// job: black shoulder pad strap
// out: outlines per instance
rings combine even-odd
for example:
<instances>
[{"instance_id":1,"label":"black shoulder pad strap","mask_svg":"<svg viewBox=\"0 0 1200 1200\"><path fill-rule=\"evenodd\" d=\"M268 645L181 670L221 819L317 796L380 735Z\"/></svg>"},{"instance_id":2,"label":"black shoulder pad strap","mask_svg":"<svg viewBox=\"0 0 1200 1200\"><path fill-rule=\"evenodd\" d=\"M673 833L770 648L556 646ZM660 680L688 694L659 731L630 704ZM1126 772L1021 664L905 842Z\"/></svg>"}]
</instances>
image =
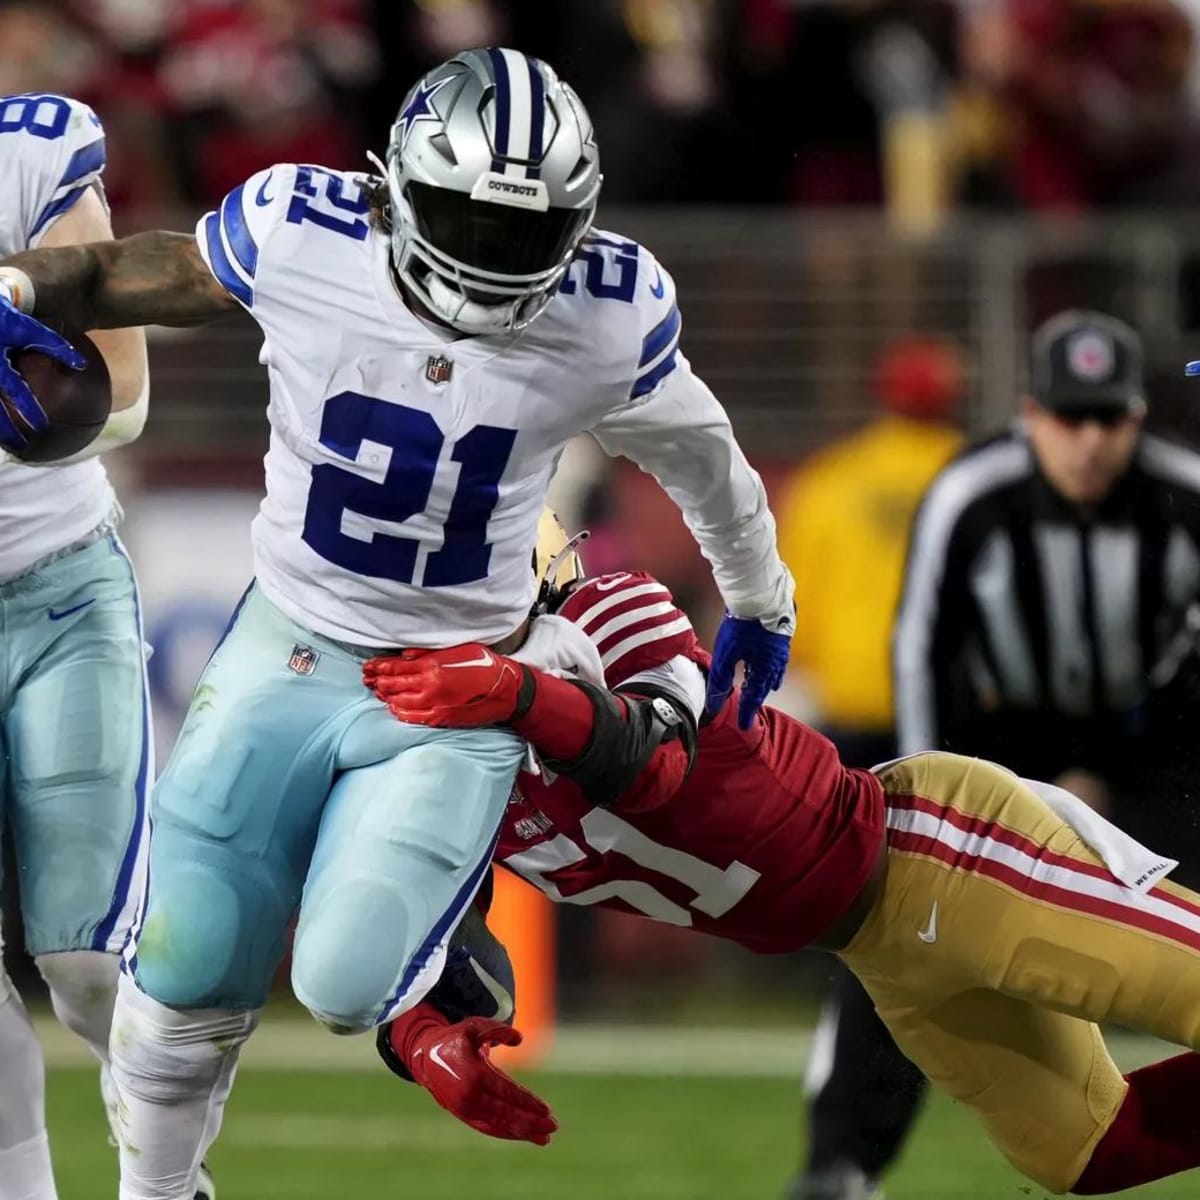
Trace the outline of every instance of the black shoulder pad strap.
<instances>
[{"instance_id":1,"label":"black shoulder pad strap","mask_svg":"<svg viewBox=\"0 0 1200 1200\"><path fill-rule=\"evenodd\" d=\"M687 751L689 771L695 756L697 732L694 717L679 700L653 685L637 685L636 692L622 693L625 707L608 691L581 680L571 679L570 683L586 692L591 700L596 714L592 737L582 753L570 761L546 760L546 766L555 773L572 779L591 802L606 807L613 806L633 784L659 745L679 738Z\"/></svg>"}]
</instances>

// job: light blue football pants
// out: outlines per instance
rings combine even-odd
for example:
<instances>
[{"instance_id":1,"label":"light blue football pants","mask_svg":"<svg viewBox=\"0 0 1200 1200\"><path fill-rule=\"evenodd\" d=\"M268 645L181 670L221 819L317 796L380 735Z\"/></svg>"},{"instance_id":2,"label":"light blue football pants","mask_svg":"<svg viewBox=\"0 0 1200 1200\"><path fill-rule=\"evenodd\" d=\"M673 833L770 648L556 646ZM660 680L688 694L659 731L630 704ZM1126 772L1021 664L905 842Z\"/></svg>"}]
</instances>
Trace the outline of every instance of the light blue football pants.
<instances>
[{"instance_id":1,"label":"light blue football pants","mask_svg":"<svg viewBox=\"0 0 1200 1200\"><path fill-rule=\"evenodd\" d=\"M0 585L0 726L4 771L0 788L0 810L19 870L19 892L27 946L34 955L73 950L121 951L143 886L146 854L146 791L154 770L137 588L130 563L116 537L110 534Z\"/></svg>"},{"instance_id":2,"label":"light blue football pants","mask_svg":"<svg viewBox=\"0 0 1200 1200\"><path fill-rule=\"evenodd\" d=\"M299 906L292 970L293 991L318 1019L342 1030L365 1029L416 1003L442 971L448 939L488 868L524 743L506 730L449 731L402 724L362 685L361 664L376 651L333 641L300 628L252 586L200 680L174 752L154 791L148 897L125 959L141 990L171 1008L246 1009L261 1005L284 948L288 924Z\"/></svg>"}]
</instances>

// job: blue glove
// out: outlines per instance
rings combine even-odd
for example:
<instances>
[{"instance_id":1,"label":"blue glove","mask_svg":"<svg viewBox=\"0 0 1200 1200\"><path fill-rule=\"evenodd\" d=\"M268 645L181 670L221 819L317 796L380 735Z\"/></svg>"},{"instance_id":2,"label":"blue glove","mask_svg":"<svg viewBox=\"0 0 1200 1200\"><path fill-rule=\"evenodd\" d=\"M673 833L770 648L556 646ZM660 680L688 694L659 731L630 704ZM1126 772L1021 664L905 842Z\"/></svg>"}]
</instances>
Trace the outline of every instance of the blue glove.
<instances>
[{"instance_id":1,"label":"blue glove","mask_svg":"<svg viewBox=\"0 0 1200 1200\"><path fill-rule=\"evenodd\" d=\"M18 452L27 445L29 433L40 432L49 426L49 417L9 358L12 351L32 350L42 353L78 371L86 368L87 360L74 349L67 340L32 317L22 312L0 291L0 389L9 405L0 405L0 447ZM21 424L15 421L8 410L10 405L21 418Z\"/></svg>"},{"instance_id":2,"label":"blue glove","mask_svg":"<svg viewBox=\"0 0 1200 1200\"><path fill-rule=\"evenodd\" d=\"M790 635L770 631L757 619L735 617L727 613L720 626L715 641L707 687L706 708L709 713L717 713L733 689L735 669L739 662L744 663L744 679L738 709L738 727L747 730L770 692L777 689L782 683L790 652Z\"/></svg>"}]
</instances>

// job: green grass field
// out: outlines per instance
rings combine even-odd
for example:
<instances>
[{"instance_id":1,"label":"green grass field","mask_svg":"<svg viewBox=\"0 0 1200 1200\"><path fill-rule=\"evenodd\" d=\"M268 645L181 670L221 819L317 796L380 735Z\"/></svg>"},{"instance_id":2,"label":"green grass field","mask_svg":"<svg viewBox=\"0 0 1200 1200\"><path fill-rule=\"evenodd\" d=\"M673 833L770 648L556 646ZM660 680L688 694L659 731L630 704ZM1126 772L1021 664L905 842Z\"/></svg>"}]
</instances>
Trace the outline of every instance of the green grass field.
<instances>
[{"instance_id":1,"label":"green grass field","mask_svg":"<svg viewBox=\"0 0 1200 1200\"><path fill-rule=\"evenodd\" d=\"M795 1161L799 1087L787 1070L751 1077L693 1074L620 1075L550 1070L524 1076L552 1103L563 1127L551 1147L543 1150L494 1142L474 1134L437 1109L427 1096L379 1071L332 1068L290 1072L250 1061L240 1075L221 1138L212 1156L221 1200L633 1200L777 1200ZM967 1111L938 1097L930 1106L902 1165L888 1181L887 1200L1039 1200L1044 1193L1017 1176L989 1146ZM107 1146L92 1068L52 1065L48 1081L50 1121L61 1200L108 1200L115 1196L115 1154ZM1194 1200L1200 1193L1200 1178L1187 1178L1127 1193L1131 1200ZM319 1030L304 1029L303 1041L321 1041Z\"/></svg>"}]
</instances>

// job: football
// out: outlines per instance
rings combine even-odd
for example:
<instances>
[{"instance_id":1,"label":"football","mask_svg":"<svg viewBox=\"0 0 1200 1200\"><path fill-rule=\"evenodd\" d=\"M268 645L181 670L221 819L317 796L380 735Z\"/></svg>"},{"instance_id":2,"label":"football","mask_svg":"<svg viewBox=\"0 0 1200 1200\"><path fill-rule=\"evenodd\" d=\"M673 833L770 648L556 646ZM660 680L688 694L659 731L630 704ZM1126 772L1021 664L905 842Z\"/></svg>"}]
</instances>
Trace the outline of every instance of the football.
<instances>
[{"instance_id":1,"label":"football","mask_svg":"<svg viewBox=\"0 0 1200 1200\"><path fill-rule=\"evenodd\" d=\"M66 458L87 446L99 433L110 413L112 404L111 383L105 362L97 347L84 332L68 330L64 335L88 361L85 370L76 371L37 351L22 351L12 354L11 360L47 413L50 423L44 431L30 435L27 446L12 456L24 462L43 464ZM0 402L20 428L25 423L1 391Z\"/></svg>"}]
</instances>

